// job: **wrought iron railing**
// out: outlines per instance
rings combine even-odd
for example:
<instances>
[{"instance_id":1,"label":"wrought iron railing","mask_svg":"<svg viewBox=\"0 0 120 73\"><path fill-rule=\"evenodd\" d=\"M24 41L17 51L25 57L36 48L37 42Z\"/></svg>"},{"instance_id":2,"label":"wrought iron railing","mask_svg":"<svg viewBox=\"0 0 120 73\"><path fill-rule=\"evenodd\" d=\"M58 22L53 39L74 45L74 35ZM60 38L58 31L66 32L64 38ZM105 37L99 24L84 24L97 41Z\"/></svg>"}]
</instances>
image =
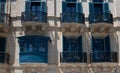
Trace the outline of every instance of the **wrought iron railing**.
<instances>
[{"instance_id":1,"label":"wrought iron railing","mask_svg":"<svg viewBox=\"0 0 120 73\"><path fill-rule=\"evenodd\" d=\"M5 13L0 13L0 24L4 24L2 25L6 24L9 24L10 20L10 15Z\"/></svg>"},{"instance_id":2,"label":"wrought iron railing","mask_svg":"<svg viewBox=\"0 0 120 73\"><path fill-rule=\"evenodd\" d=\"M85 20L84 15L83 13L61 13L61 23L84 23Z\"/></svg>"},{"instance_id":3,"label":"wrought iron railing","mask_svg":"<svg viewBox=\"0 0 120 73\"><path fill-rule=\"evenodd\" d=\"M41 52L43 51L39 52L24 52L20 53L20 61L21 63L28 62L33 62L46 63L48 62L48 53L46 52Z\"/></svg>"},{"instance_id":4,"label":"wrought iron railing","mask_svg":"<svg viewBox=\"0 0 120 73\"><path fill-rule=\"evenodd\" d=\"M91 62L118 62L118 53L116 52L95 52L91 53Z\"/></svg>"},{"instance_id":5,"label":"wrought iron railing","mask_svg":"<svg viewBox=\"0 0 120 73\"><path fill-rule=\"evenodd\" d=\"M7 53L0 52L0 63L3 64L1 63L8 64L9 64L9 54Z\"/></svg>"},{"instance_id":6,"label":"wrought iron railing","mask_svg":"<svg viewBox=\"0 0 120 73\"><path fill-rule=\"evenodd\" d=\"M65 51L67 52L61 52L60 55L60 61L63 63L73 63L78 62L79 63L83 63L87 62L87 53L83 52L77 52L79 51L75 52L71 52Z\"/></svg>"},{"instance_id":7,"label":"wrought iron railing","mask_svg":"<svg viewBox=\"0 0 120 73\"><path fill-rule=\"evenodd\" d=\"M89 14L89 22L90 24L95 23L108 23L112 24L113 22L113 17L111 13L96 13L92 14Z\"/></svg>"},{"instance_id":8,"label":"wrought iron railing","mask_svg":"<svg viewBox=\"0 0 120 73\"><path fill-rule=\"evenodd\" d=\"M32 22L30 21L35 22L40 22L47 23L47 13L46 12L38 11L25 11L27 12L22 12L22 20L20 21L25 22Z\"/></svg>"}]
</instances>

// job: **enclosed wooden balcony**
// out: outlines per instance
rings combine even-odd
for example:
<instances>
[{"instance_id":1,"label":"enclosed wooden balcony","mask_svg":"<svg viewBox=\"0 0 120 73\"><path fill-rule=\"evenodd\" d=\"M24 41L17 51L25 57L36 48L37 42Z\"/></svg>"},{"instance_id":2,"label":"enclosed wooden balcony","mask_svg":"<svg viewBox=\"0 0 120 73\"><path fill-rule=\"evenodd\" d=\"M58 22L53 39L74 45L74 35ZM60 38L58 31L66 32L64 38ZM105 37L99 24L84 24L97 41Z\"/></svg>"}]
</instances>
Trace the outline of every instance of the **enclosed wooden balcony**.
<instances>
[{"instance_id":1,"label":"enclosed wooden balcony","mask_svg":"<svg viewBox=\"0 0 120 73\"><path fill-rule=\"evenodd\" d=\"M84 20L84 14L82 13L61 13L61 24L62 32L68 32L72 33L77 32L77 33L82 32L83 26L84 28L84 22L85 18Z\"/></svg>"},{"instance_id":2,"label":"enclosed wooden balcony","mask_svg":"<svg viewBox=\"0 0 120 73\"><path fill-rule=\"evenodd\" d=\"M44 29L47 24L47 13L46 12L38 11L25 11L27 12L22 12L22 20L21 21L24 28L25 26L26 30L33 31L33 30L37 31L41 31L43 27ZM36 28L40 27L39 28L39 29ZM32 28L32 29L31 30L31 28Z\"/></svg>"},{"instance_id":3,"label":"enclosed wooden balcony","mask_svg":"<svg viewBox=\"0 0 120 73\"><path fill-rule=\"evenodd\" d=\"M47 63L48 62L47 57L48 59L47 54L47 52L21 52L20 55L20 63Z\"/></svg>"},{"instance_id":4,"label":"enclosed wooden balcony","mask_svg":"<svg viewBox=\"0 0 120 73\"><path fill-rule=\"evenodd\" d=\"M98 13L93 13L95 14L89 14L89 21L90 27L90 31L95 34L100 33L106 33L110 32L113 26L113 17L111 13L100 13L102 14Z\"/></svg>"}]
</instances>

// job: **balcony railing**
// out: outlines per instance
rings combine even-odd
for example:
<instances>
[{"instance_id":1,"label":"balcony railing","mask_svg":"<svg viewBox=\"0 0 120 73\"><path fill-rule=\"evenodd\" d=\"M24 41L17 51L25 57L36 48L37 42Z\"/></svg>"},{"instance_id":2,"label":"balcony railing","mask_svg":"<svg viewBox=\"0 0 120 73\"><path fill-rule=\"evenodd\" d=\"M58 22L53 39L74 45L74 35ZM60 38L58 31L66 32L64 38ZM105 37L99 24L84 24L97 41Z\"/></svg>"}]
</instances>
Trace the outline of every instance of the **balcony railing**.
<instances>
[{"instance_id":1,"label":"balcony railing","mask_svg":"<svg viewBox=\"0 0 120 73\"><path fill-rule=\"evenodd\" d=\"M2 25L6 24L9 24L10 19L10 15L5 13L0 13L0 24L4 24Z\"/></svg>"},{"instance_id":2,"label":"balcony railing","mask_svg":"<svg viewBox=\"0 0 120 73\"><path fill-rule=\"evenodd\" d=\"M23 52L21 53L20 54L20 63L22 63L26 62L24 63L29 62L33 62L31 63L35 62L36 64L36 62L41 63L47 63L48 59L47 61L48 57L48 53L46 52Z\"/></svg>"},{"instance_id":3,"label":"balcony railing","mask_svg":"<svg viewBox=\"0 0 120 73\"><path fill-rule=\"evenodd\" d=\"M27 12L22 12L22 22L38 22L47 23L47 13L46 12L36 11L25 11Z\"/></svg>"},{"instance_id":4,"label":"balcony railing","mask_svg":"<svg viewBox=\"0 0 120 73\"><path fill-rule=\"evenodd\" d=\"M116 52L95 52L91 53L91 62L118 62L118 53Z\"/></svg>"},{"instance_id":5,"label":"balcony railing","mask_svg":"<svg viewBox=\"0 0 120 73\"><path fill-rule=\"evenodd\" d=\"M89 22L90 24L95 23L108 23L112 24L113 22L113 17L111 13L104 13L98 14L100 13L95 13L93 14L89 14Z\"/></svg>"},{"instance_id":6,"label":"balcony railing","mask_svg":"<svg viewBox=\"0 0 120 73\"><path fill-rule=\"evenodd\" d=\"M83 63L87 62L87 53L83 52L69 52L65 51L67 52L61 52L60 55L60 61L63 63L75 63L76 62Z\"/></svg>"},{"instance_id":7,"label":"balcony railing","mask_svg":"<svg viewBox=\"0 0 120 73\"><path fill-rule=\"evenodd\" d=\"M0 53L0 63L3 64L9 64L9 54L7 53Z\"/></svg>"},{"instance_id":8,"label":"balcony railing","mask_svg":"<svg viewBox=\"0 0 120 73\"><path fill-rule=\"evenodd\" d=\"M61 23L84 23L84 14L80 13L61 13Z\"/></svg>"}]
</instances>

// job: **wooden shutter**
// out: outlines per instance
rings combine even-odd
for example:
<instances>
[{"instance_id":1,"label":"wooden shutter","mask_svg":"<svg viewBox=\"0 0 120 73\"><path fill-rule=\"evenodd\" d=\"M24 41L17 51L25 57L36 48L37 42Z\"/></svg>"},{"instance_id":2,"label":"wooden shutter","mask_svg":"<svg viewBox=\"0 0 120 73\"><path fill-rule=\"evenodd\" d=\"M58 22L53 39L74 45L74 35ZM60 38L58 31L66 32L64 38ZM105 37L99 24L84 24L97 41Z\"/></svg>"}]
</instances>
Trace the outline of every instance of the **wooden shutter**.
<instances>
[{"instance_id":1,"label":"wooden shutter","mask_svg":"<svg viewBox=\"0 0 120 73\"><path fill-rule=\"evenodd\" d=\"M0 13L5 13L5 3L1 3L0 6Z\"/></svg>"},{"instance_id":2,"label":"wooden shutter","mask_svg":"<svg viewBox=\"0 0 120 73\"><path fill-rule=\"evenodd\" d=\"M43 8L41 8L43 12L47 12L47 7L46 2L41 2L41 7Z\"/></svg>"},{"instance_id":3,"label":"wooden shutter","mask_svg":"<svg viewBox=\"0 0 120 73\"><path fill-rule=\"evenodd\" d=\"M31 2L30 1L26 1L25 4L25 11L31 11Z\"/></svg>"},{"instance_id":4,"label":"wooden shutter","mask_svg":"<svg viewBox=\"0 0 120 73\"><path fill-rule=\"evenodd\" d=\"M103 3L103 12L109 12L109 4L107 3Z\"/></svg>"},{"instance_id":5,"label":"wooden shutter","mask_svg":"<svg viewBox=\"0 0 120 73\"><path fill-rule=\"evenodd\" d=\"M93 14L94 12L94 3L90 2L89 5L89 14Z\"/></svg>"},{"instance_id":6,"label":"wooden shutter","mask_svg":"<svg viewBox=\"0 0 120 73\"><path fill-rule=\"evenodd\" d=\"M66 2L62 2L62 12L63 14L66 10Z\"/></svg>"},{"instance_id":7,"label":"wooden shutter","mask_svg":"<svg viewBox=\"0 0 120 73\"><path fill-rule=\"evenodd\" d=\"M83 9L82 11L82 4L79 2L77 2L76 5L76 12L78 13L82 13Z\"/></svg>"}]
</instances>

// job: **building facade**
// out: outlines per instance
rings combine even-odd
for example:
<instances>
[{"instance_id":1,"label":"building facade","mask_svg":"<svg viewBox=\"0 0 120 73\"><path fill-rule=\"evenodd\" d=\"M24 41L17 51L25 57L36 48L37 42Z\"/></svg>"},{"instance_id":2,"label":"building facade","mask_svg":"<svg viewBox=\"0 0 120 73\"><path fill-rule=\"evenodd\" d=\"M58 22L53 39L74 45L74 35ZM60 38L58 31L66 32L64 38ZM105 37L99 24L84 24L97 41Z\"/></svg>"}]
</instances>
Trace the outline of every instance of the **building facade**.
<instances>
[{"instance_id":1,"label":"building facade","mask_svg":"<svg viewBox=\"0 0 120 73\"><path fill-rule=\"evenodd\" d=\"M0 73L120 73L120 24L120 0L0 0Z\"/></svg>"}]
</instances>

